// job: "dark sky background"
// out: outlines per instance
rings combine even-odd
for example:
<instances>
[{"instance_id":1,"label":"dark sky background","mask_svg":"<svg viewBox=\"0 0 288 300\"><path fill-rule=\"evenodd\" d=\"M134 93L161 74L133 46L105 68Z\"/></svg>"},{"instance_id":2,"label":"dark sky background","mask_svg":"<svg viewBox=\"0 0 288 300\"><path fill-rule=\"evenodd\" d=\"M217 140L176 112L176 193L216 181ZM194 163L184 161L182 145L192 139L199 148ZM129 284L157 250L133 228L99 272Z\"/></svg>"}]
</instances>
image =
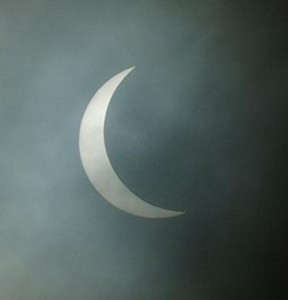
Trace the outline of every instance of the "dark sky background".
<instances>
[{"instance_id":1,"label":"dark sky background","mask_svg":"<svg viewBox=\"0 0 288 300\"><path fill-rule=\"evenodd\" d=\"M0 258L0 300L111 300L213 300L288 299L287 137L288 117L287 3L283 1L173 1L147 0L143 1L77 0L52 1L46 0L0 0L0 7ZM128 215L103 200L87 179L81 164L78 147L78 136L81 119L87 105L96 90L108 79L119 72L135 64L136 68L125 80L115 94L107 115L106 140L109 156L118 175L129 188L147 202L169 209L186 211L186 215L164 220L151 220Z\"/></svg>"}]
</instances>

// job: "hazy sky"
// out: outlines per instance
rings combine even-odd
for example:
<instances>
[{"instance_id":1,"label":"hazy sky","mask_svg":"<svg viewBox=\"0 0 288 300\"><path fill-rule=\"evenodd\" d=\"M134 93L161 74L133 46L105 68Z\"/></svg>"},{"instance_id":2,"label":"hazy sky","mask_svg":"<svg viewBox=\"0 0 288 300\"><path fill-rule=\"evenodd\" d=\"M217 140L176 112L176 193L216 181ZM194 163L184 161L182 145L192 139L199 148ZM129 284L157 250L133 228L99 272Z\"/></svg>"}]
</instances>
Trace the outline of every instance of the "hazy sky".
<instances>
[{"instance_id":1,"label":"hazy sky","mask_svg":"<svg viewBox=\"0 0 288 300\"><path fill-rule=\"evenodd\" d=\"M286 173L288 116L287 111L287 4L283 2L247 1L155 1L65 0L61 1L35 0L0 0L0 213L0 300L179 300L214 300L283 299L288 296L288 266L287 177ZM137 66L116 92L107 115L106 140L109 156L118 175L129 188L147 202L169 209L188 211L184 216L163 220L143 219L126 214L107 203L90 184L81 165L78 147L78 137L81 118L93 94L110 77L131 66Z\"/></svg>"}]
</instances>

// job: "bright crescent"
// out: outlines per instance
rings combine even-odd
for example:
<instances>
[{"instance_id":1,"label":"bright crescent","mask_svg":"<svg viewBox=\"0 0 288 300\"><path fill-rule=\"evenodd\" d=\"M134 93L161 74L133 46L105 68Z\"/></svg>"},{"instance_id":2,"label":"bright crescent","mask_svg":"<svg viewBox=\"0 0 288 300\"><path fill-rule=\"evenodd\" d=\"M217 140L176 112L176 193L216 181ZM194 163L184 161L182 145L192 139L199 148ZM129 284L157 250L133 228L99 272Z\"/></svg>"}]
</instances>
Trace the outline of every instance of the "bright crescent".
<instances>
[{"instance_id":1,"label":"bright crescent","mask_svg":"<svg viewBox=\"0 0 288 300\"><path fill-rule=\"evenodd\" d=\"M81 123L79 139L79 144L81 160L85 171L90 181L96 190L110 203L120 209L126 212L137 216L149 218L165 218L177 216L185 212L173 211L160 208L147 203L131 192L118 177L113 168L108 157L105 145L104 128L106 113L111 99L118 86L122 81L135 67L123 71L110 79L98 90L88 105Z\"/></svg>"}]
</instances>

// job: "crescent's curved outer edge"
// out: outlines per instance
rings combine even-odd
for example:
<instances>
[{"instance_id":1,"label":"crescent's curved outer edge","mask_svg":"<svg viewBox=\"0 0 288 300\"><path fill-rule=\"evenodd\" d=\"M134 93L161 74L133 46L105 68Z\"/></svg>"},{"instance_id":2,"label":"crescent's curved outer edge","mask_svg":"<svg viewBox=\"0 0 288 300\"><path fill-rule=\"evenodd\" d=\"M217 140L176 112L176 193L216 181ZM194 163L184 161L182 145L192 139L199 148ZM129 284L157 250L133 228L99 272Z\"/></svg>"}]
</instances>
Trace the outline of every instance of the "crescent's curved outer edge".
<instances>
[{"instance_id":1,"label":"crescent's curved outer edge","mask_svg":"<svg viewBox=\"0 0 288 300\"><path fill-rule=\"evenodd\" d=\"M85 171L90 181L96 190L110 203L120 209L126 212L137 216L149 218L165 218L177 216L183 214L183 212L168 210L152 205L144 201L130 191L122 182L118 177L113 168L108 157L105 144L104 133L104 128L106 113L111 99L120 82L135 68L133 67L121 72L110 79L98 90L88 105L83 117L80 128L79 141L80 156Z\"/></svg>"}]
</instances>

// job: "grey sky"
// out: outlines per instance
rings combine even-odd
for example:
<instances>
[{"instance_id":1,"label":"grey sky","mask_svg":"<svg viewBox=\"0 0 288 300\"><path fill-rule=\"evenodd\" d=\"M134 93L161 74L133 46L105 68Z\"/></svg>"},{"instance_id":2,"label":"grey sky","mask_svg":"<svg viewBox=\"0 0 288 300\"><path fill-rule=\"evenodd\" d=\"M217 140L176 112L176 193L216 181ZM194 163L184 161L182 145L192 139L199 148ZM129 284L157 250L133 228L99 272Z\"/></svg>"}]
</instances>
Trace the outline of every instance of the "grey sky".
<instances>
[{"instance_id":1,"label":"grey sky","mask_svg":"<svg viewBox=\"0 0 288 300\"><path fill-rule=\"evenodd\" d=\"M287 178L284 162L287 154L287 9L280 1L267 4L259 1L97 1L0 0L0 186L0 300L53 300L57 299L114 300L169 300L260 299L285 298L287 291ZM110 77L131 66L137 66L116 92L107 116L106 139L109 156L118 175L132 191L150 203L170 209L187 211L185 216L167 220L142 219L121 212L103 200L88 181L81 165L78 148L78 135L81 118L88 103L96 90Z\"/></svg>"}]
</instances>

